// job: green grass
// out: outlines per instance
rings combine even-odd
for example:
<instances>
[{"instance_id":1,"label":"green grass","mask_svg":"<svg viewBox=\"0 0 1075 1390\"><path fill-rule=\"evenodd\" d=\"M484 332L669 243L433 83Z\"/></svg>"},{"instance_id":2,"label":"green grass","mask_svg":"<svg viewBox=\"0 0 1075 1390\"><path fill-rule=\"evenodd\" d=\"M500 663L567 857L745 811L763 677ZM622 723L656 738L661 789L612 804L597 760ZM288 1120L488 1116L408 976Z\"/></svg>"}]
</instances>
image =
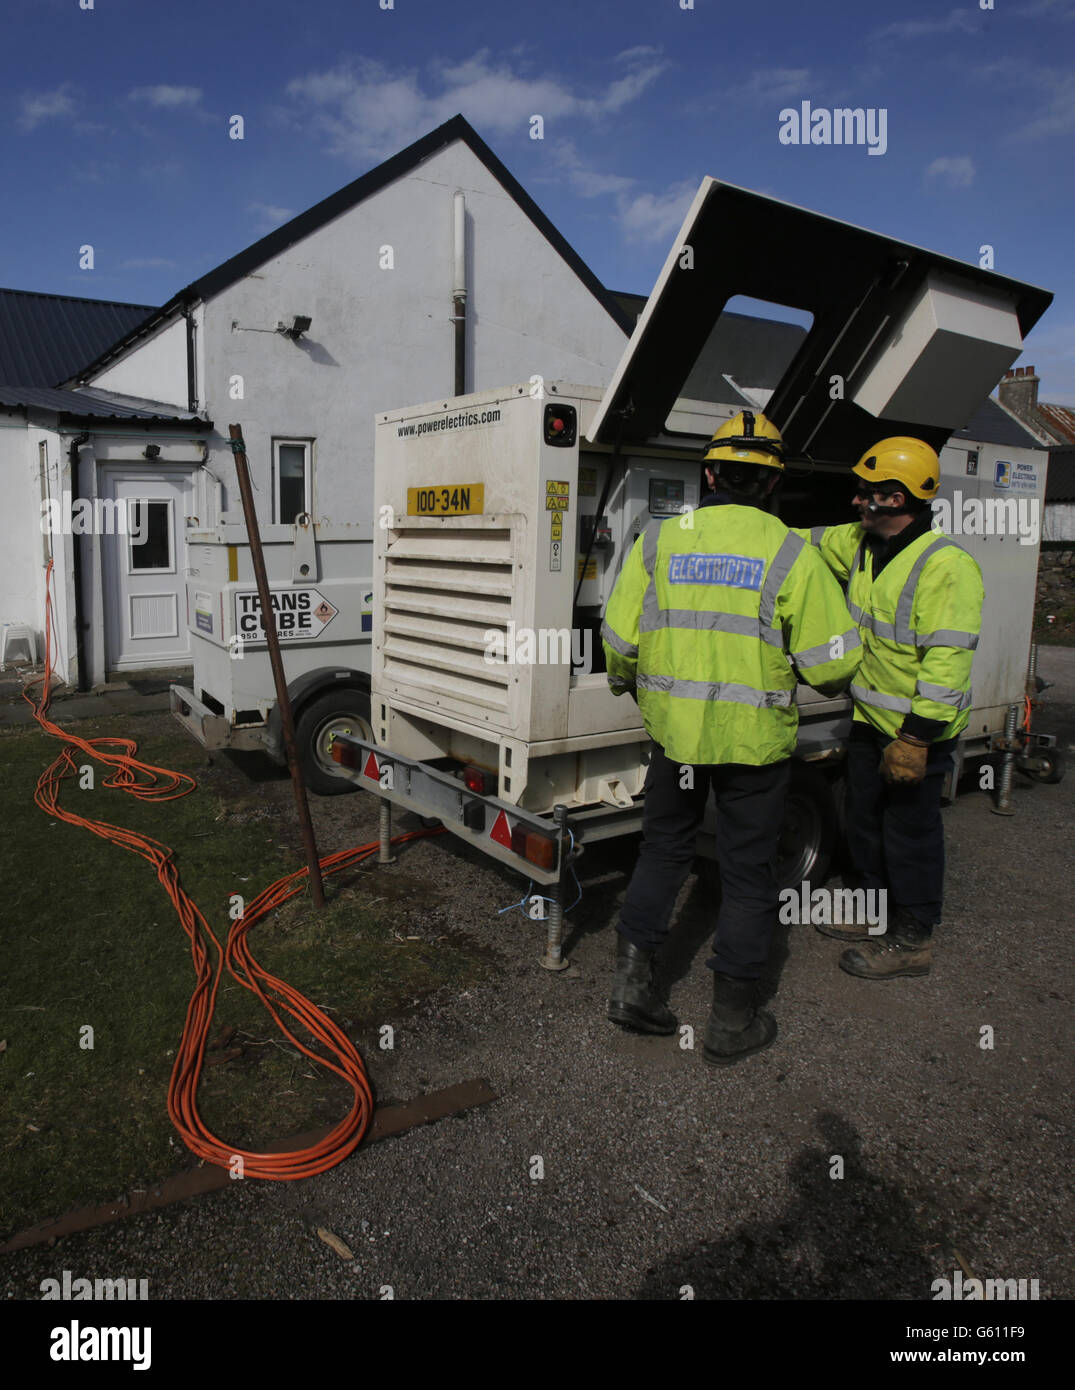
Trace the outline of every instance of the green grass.
<instances>
[{"instance_id":1,"label":"green grass","mask_svg":"<svg viewBox=\"0 0 1075 1390\"><path fill-rule=\"evenodd\" d=\"M0 1200L0 1237L78 1205L112 1199L196 1163L173 1130L166 1111L167 1086L194 977L187 939L152 867L139 857L48 816L32 802L36 778L57 753L60 744L34 728L0 734L0 820L3 824L4 966L0 987L0 1159L5 1175ZM369 870L359 867L325 880L329 908L318 914L304 892L252 929L248 938L258 962L321 1005L350 1035L373 1039L380 1022L398 1026L404 1010L439 985L468 983L482 973L474 954L444 941L401 942L366 909ZM230 894L241 893L248 902L269 883L302 865L293 847L284 847L275 803L240 783L155 805L100 786L102 768L96 763L97 790L80 790L76 780L65 781L60 804L88 817L135 829L174 848L183 884L223 942ZM243 1056L205 1068L198 1098L204 1122L224 1141L248 1149L343 1116L351 1102L349 1087L293 1050L253 995L224 975L209 1041L231 1026ZM205 769L204 753L184 734L152 728L142 740L138 717L84 721L74 726L82 737L133 735L143 761L199 776ZM93 1050L79 1047L84 1025L94 1028ZM366 1054L374 1079L377 1056Z\"/></svg>"}]
</instances>

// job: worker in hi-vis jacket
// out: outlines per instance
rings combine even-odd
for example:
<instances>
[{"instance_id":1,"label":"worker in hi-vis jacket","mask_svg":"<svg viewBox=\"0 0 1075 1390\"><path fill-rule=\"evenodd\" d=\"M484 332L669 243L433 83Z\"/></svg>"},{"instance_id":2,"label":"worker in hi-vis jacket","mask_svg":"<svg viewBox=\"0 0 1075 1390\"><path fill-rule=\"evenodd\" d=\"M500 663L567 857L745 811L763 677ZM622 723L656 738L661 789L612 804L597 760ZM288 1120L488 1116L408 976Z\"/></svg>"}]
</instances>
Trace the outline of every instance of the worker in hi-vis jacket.
<instances>
[{"instance_id":1,"label":"worker in hi-vis jacket","mask_svg":"<svg viewBox=\"0 0 1075 1390\"><path fill-rule=\"evenodd\" d=\"M860 639L838 586L815 549L762 508L784 468L780 431L763 415L744 410L716 431L705 454L707 481L715 490L697 510L651 523L634 544L609 598L602 628L608 683L615 694L632 693L655 746L646 777L642 846L620 915L615 981L607 1016L621 1025L653 1033L672 1033L677 1021L653 987L653 956L667 934L671 911L694 858L697 836L711 787L716 796L721 903L712 946L713 999L703 1054L712 1063L731 1063L772 1044L776 1022L753 1003L776 923L778 892L774 869L798 721L794 695L797 677L830 694L845 687L861 661Z\"/></svg>"},{"instance_id":2,"label":"worker in hi-vis jacket","mask_svg":"<svg viewBox=\"0 0 1075 1390\"><path fill-rule=\"evenodd\" d=\"M983 584L978 562L955 542L932 528L932 501L939 488L940 466L937 454L923 440L894 436L877 442L852 469L859 481L854 498L860 521L799 533L812 539L837 579L847 584L848 604L863 641L862 664L850 688L855 712L848 750L846 812L848 844L857 879L865 889L887 890L887 932L871 938L865 926L818 926L820 932L853 943L839 958L842 969L859 977L881 979L928 974L931 965L933 929L941 917L944 870L944 843L940 806L945 774L951 770L958 736L967 726L971 703L971 666L981 627Z\"/></svg>"}]
</instances>

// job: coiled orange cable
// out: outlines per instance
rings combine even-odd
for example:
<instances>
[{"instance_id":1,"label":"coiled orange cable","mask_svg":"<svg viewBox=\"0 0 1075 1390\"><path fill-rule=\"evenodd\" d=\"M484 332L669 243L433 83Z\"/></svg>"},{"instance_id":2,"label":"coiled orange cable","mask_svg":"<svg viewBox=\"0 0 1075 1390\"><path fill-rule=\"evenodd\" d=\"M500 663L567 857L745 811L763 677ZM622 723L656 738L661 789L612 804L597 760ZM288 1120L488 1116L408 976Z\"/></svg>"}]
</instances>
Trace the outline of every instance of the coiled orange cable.
<instances>
[{"instance_id":1,"label":"coiled orange cable","mask_svg":"<svg viewBox=\"0 0 1075 1390\"><path fill-rule=\"evenodd\" d=\"M61 753L39 777L34 801L48 814L141 856L153 865L189 939L196 980L168 1090L168 1114L187 1147L201 1159L232 1169L241 1158L243 1176L289 1181L321 1173L339 1163L360 1144L372 1116L372 1094L362 1058L348 1036L302 993L263 969L252 955L247 939L250 929L277 907L304 890L309 871L305 867L276 881L260 893L231 926L224 950L197 906L182 887L171 848L137 832L63 810L58 801L62 781L77 774L76 750L112 768L102 786L120 789L146 802L178 799L196 788L193 777L138 761L136 741L124 738L82 739L48 719L53 649L52 561L46 575L45 673L23 691L42 730L66 743ZM280 1153L248 1151L226 1143L208 1130L197 1109L197 1091L223 967L245 988L256 994L287 1039L311 1061L336 1073L350 1085L355 1096L348 1114L322 1141L306 1149ZM324 857L320 866L326 876L356 865L379 850L377 841ZM297 1021L336 1061L317 1054L296 1038L281 1017L278 1008ZM444 833L441 828L411 832L394 838L393 844ZM217 951L217 970L211 970L206 935ZM40 682L43 688L39 701L29 692Z\"/></svg>"}]
</instances>

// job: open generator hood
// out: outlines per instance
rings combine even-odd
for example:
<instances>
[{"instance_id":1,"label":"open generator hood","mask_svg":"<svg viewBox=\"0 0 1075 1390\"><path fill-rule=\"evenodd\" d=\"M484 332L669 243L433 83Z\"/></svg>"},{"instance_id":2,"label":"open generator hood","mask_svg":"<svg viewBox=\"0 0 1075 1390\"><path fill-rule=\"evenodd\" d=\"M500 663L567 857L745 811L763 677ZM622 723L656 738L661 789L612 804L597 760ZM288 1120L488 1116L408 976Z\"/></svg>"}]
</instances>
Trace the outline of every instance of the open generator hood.
<instances>
[{"instance_id":1,"label":"open generator hood","mask_svg":"<svg viewBox=\"0 0 1075 1390\"><path fill-rule=\"evenodd\" d=\"M668 434L667 417L728 301L738 294L810 312L813 324L764 409L783 433L788 457L852 463L882 435L913 434L940 450L954 430L962 428L1022 350L1023 340L1051 302L1052 293L709 177L703 181L587 434L592 442L637 442Z\"/></svg>"}]
</instances>

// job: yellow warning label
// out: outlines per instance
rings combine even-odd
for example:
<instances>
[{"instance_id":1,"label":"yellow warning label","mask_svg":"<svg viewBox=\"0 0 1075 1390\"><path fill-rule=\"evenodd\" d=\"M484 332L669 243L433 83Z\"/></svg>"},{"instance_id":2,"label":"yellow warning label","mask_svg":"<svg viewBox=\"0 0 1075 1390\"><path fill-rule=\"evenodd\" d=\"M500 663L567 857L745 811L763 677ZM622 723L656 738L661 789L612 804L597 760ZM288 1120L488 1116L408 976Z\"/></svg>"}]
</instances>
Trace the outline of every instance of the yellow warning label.
<instances>
[{"instance_id":1,"label":"yellow warning label","mask_svg":"<svg viewBox=\"0 0 1075 1390\"><path fill-rule=\"evenodd\" d=\"M551 529L551 538L555 540L562 540L562 524L559 522L554 520ZM557 514L553 513L555 517Z\"/></svg>"},{"instance_id":2,"label":"yellow warning label","mask_svg":"<svg viewBox=\"0 0 1075 1390\"><path fill-rule=\"evenodd\" d=\"M546 509L551 511L560 510L566 510L569 506L570 483L566 481L546 480Z\"/></svg>"},{"instance_id":3,"label":"yellow warning label","mask_svg":"<svg viewBox=\"0 0 1075 1390\"><path fill-rule=\"evenodd\" d=\"M591 558L586 565L585 570L585 574L583 574L583 562L582 557L578 557L577 568L578 577L588 580L595 580L597 577L597 562L596 558Z\"/></svg>"}]
</instances>

